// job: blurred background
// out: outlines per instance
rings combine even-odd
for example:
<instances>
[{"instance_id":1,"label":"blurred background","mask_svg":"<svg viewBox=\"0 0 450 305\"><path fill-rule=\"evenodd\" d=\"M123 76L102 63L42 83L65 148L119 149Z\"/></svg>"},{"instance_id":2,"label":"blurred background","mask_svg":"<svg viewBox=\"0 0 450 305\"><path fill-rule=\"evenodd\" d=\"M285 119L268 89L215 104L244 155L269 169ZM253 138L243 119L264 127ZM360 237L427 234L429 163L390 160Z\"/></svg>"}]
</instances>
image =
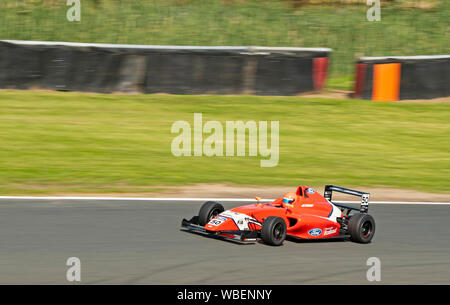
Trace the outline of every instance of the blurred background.
<instances>
[{"instance_id":1,"label":"blurred background","mask_svg":"<svg viewBox=\"0 0 450 305\"><path fill-rule=\"evenodd\" d=\"M364 0L165 0L146 0L142 1L126 0L81 0L82 12L82 22L68 22L66 18L67 1L53 0L3 0L0 4L0 39L138 44L211 46L281 46L304 47L328 47L333 49L331 61L329 87L351 89L355 58L362 56L382 56L447 54L450 46L450 6L447 0L423 0L417 1L399 0L381 1L381 22L368 22L366 14L369 7Z\"/></svg>"},{"instance_id":2,"label":"blurred background","mask_svg":"<svg viewBox=\"0 0 450 305\"><path fill-rule=\"evenodd\" d=\"M243 185L276 186L340 184L350 187L384 187L435 192L450 192L450 140L449 103L431 102L407 102L383 103L350 99L346 96L263 97L246 95L226 96L200 96L153 94L102 94L32 90L22 91L1 89L0 97L0 194L21 194L140 193L160 191L164 188L206 183ZM69 22L66 18L68 7L65 0L1 0L0 5L0 39L153 45L311 47L332 48L327 88L352 90L356 59L361 56L426 55L450 54L450 6L448 0L409 1L403 0L381 1L381 21L368 22L366 0L297 0L142 0L81 0L81 22ZM175 158L170 151L171 143L175 135L170 132L172 124L178 120L193 121L193 113L202 113L205 121L280 121L280 154L278 167L260 168L260 157L228 157ZM31 61L21 52L16 66L29 78L35 77L41 61L33 62L33 69L26 67ZM107 56L99 53L79 68L88 71ZM0 56L0 65L6 77L15 78L5 67L5 57ZM57 75L64 75L65 66L55 57ZM86 86L98 80L95 73L92 77L84 79ZM115 77L115 73L103 73L104 78ZM19 52L11 46L13 56Z\"/></svg>"}]
</instances>

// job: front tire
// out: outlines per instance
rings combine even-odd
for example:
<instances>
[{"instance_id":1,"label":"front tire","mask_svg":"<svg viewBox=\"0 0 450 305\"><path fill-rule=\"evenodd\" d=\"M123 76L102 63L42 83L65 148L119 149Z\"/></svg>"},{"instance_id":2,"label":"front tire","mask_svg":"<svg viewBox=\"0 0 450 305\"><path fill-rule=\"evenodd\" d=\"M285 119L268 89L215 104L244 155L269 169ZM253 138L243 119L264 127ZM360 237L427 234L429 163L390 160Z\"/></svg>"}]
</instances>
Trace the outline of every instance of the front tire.
<instances>
[{"instance_id":1,"label":"front tire","mask_svg":"<svg viewBox=\"0 0 450 305\"><path fill-rule=\"evenodd\" d=\"M350 217L348 225L348 232L352 241L365 244L370 243L374 235L375 231L375 223L374 219L371 215L362 213L360 214L356 214Z\"/></svg>"},{"instance_id":2,"label":"front tire","mask_svg":"<svg viewBox=\"0 0 450 305\"><path fill-rule=\"evenodd\" d=\"M208 201L204 203L200 209L199 214L199 219L198 221L199 225L204 226L213 218L224 211L224 207L219 203L214 201Z\"/></svg>"},{"instance_id":3,"label":"front tire","mask_svg":"<svg viewBox=\"0 0 450 305\"><path fill-rule=\"evenodd\" d=\"M287 229L285 221L281 217L269 216L264 221L262 225L261 234L262 239L266 244L274 246L278 246L282 245L286 237L286 233Z\"/></svg>"}]
</instances>

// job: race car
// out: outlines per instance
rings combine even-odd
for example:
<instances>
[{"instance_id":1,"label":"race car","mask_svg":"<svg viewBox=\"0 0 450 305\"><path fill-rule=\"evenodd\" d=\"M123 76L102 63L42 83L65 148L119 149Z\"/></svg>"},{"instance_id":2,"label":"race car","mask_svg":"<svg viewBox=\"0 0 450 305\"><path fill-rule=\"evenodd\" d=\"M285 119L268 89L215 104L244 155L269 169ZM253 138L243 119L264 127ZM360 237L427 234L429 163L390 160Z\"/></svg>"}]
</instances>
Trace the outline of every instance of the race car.
<instances>
[{"instance_id":1,"label":"race car","mask_svg":"<svg viewBox=\"0 0 450 305\"><path fill-rule=\"evenodd\" d=\"M182 219L182 230L241 243L255 243L259 237L266 244L274 246L281 246L287 237L306 240L329 239L349 239L358 243L370 243L375 233L375 222L373 217L368 214L369 193L362 192L333 185L326 185L323 196L308 186L299 186L295 192L289 192L269 203L263 203L256 196L256 203L237 207L226 211L220 203L212 201L205 202L200 209L199 214L188 220ZM332 191L361 197L360 207L332 202Z\"/></svg>"}]
</instances>

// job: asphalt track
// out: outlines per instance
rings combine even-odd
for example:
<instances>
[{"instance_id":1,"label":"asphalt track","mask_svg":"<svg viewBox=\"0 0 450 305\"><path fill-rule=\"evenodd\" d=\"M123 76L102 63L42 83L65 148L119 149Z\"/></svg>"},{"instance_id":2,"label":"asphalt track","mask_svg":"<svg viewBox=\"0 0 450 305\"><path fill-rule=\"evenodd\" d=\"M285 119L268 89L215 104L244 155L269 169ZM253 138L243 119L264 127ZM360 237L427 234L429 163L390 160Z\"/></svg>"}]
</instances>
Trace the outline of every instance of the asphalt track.
<instances>
[{"instance_id":1,"label":"asphalt track","mask_svg":"<svg viewBox=\"0 0 450 305\"><path fill-rule=\"evenodd\" d=\"M370 213L376 218L377 228L373 242L365 246L347 241L321 242L300 242L288 241L281 247L271 247L263 244L239 245L179 231L181 219L196 214L202 202L166 202L87 200L48 200L0 199L0 284L68 284L66 277L66 260L70 257L78 257L81 261L81 284L375 284L366 280L367 267L366 262L369 257L378 257L381 261L381 284L450 284L450 205L401 205L375 204L370 207ZM236 206L236 202L224 204L225 208Z\"/></svg>"}]
</instances>

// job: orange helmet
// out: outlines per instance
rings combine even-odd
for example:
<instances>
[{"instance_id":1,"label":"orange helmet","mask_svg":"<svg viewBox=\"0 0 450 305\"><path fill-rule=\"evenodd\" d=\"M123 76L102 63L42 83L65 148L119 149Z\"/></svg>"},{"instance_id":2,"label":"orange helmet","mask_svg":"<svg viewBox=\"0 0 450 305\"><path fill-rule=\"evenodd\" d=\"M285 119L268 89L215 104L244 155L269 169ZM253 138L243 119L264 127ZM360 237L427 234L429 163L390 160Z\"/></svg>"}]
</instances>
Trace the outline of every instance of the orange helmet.
<instances>
[{"instance_id":1,"label":"orange helmet","mask_svg":"<svg viewBox=\"0 0 450 305\"><path fill-rule=\"evenodd\" d=\"M297 196L296 195L294 192L287 192L289 193L285 193L283 197L283 205L293 205L293 204L295 201Z\"/></svg>"}]
</instances>

